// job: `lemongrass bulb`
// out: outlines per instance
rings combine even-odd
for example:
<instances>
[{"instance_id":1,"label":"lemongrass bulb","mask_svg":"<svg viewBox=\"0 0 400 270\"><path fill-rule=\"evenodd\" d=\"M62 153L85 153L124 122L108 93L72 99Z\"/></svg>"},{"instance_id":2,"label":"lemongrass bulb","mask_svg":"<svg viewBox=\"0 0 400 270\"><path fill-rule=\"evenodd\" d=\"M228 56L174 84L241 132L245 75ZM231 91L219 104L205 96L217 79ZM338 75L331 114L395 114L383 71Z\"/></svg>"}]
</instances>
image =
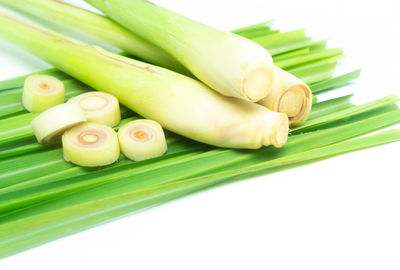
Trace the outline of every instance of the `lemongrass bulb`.
<instances>
[{"instance_id":1,"label":"lemongrass bulb","mask_svg":"<svg viewBox=\"0 0 400 270\"><path fill-rule=\"evenodd\" d=\"M23 105L29 112L36 113L42 112L56 105L64 103L64 86L62 82L58 79L52 76L46 75L33 75L28 77L25 81L24 86L22 97L22 101Z\"/></svg>"},{"instance_id":2,"label":"lemongrass bulb","mask_svg":"<svg viewBox=\"0 0 400 270\"><path fill-rule=\"evenodd\" d=\"M79 95L70 99L68 103L78 103L84 112L88 122L103 124L112 127L118 125L121 119L120 110L119 104L117 99L112 95L102 92L94 91Z\"/></svg>"},{"instance_id":3,"label":"lemongrass bulb","mask_svg":"<svg viewBox=\"0 0 400 270\"><path fill-rule=\"evenodd\" d=\"M80 166L91 167L103 166L111 164L118 160L120 154L120 150L116 132L108 126L94 123L85 123L75 127L65 132L62 138L63 151L65 160Z\"/></svg>"},{"instance_id":4,"label":"lemongrass bulb","mask_svg":"<svg viewBox=\"0 0 400 270\"><path fill-rule=\"evenodd\" d=\"M64 131L72 127L80 124L86 121L86 117L78 104L62 104L53 107L43 112L39 115L31 122L31 126L37 139L39 143L48 142L54 140L57 136L61 135Z\"/></svg>"},{"instance_id":5,"label":"lemongrass bulb","mask_svg":"<svg viewBox=\"0 0 400 270\"><path fill-rule=\"evenodd\" d=\"M312 94L310 88L301 80L289 73L277 67L274 70L276 80L271 89L271 91L267 97L259 101L260 104L271 110L284 113L288 116L289 120L290 126L295 126L304 123L307 119L311 111L312 103Z\"/></svg>"},{"instance_id":6,"label":"lemongrass bulb","mask_svg":"<svg viewBox=\"0 0 400 270\"><path fill-rule=\"evenodd\" d=\"M128 158L132 160L137 161L158 157L164 154L167 150L167 145L164 133L162 127L156 122L152 120L143 119L129 122L119 129L118 136L122 153Z\"/></svg>"}]
</instances>

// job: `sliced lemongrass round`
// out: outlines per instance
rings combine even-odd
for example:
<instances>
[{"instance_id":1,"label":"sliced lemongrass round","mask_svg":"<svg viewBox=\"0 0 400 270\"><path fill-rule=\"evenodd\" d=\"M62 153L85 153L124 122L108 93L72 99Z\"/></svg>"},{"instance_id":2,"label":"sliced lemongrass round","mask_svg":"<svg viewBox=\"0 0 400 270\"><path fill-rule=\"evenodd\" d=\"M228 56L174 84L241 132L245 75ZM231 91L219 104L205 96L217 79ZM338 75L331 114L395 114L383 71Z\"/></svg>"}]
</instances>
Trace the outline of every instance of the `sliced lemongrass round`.
<instances>
[{"instance_id":1,"label":"sliced lemongrass round","mask_svg":"<svg viewBox=\"0 0 400 270\"><path fill-rule=\"evenodd\" d=\"M113 96L109 94L103 92L93 91L95 92L90 92L79 95L70 99L67 103L76 103L80 105L86 116L88 122L103 124L112 127L118 125L121 119L119 104L117 99Z\"/></svg>"},{"instance_id":2,"label":"sliced lemongrass round","mask_svg":"<svg viewBox=\"0 0 400 270\"><path fill-rule=\"evenodd\" d=\"M122 153L128 158L132 160L137 161L158 157L164 154L167 150L167 145L164 133L162 127L156 122L152 120L143 119L139 120L132 121L126 124L119 129L118 134L119 141Z\"/></svg>"},{"instance_id":3,"label":"sliced lemongrass round","mask_svg":"<svg viewBox=\"0 0 400 270\"><path fill-rule=\"evenodd\" d=\"M24 107L30 112L37 113L42 112L56 105L64 103L64 86L62 82L58 79L52 76L46 75L32 75L25 80L22 98L22 102Z\"/></svg>"},{"instance_id":4,"label":"sliced lemongrass round","mask_svg":"<svg viewBox=\"0 0 400 270\"><path fill-rule=\"evenodd\" d=\"M63 151L65 160L80 166L91 167L103 166L111 164L118 160L120 153L118 138L116 132L110 127L105 125L94 123L85 123L75 127L65 132L62 137Z\"/></svg>"},{"instance_id":5,"label":"sliced lemongrass round","mask_svg":"<svg viewBox=\"0 0 400 270\"><path fill-rule=\"evenodd\" d=\"M66 130L72 127L80 124L86 121L86 118L82 110L79 105L71 103L73 104L63 104L55 106L43 112L39 115L31 122L31 126L37 139L40 143L47 142L51 141L61 134Z\"/></svg>"}]
</instances>

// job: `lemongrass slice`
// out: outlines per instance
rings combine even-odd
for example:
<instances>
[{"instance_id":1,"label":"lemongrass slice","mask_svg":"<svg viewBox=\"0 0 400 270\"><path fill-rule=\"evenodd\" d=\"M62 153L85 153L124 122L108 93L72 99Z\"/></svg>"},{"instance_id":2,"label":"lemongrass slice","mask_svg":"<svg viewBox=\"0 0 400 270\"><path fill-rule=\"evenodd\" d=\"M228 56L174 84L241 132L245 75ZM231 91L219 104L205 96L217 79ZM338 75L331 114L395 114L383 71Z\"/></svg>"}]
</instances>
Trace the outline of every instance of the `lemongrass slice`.
<instances>
[{"instance_id":1,"label":"lemongrass slice","mask_svg":"<svg viewBox=\"0 0 400 270\"><path fill-rule=\"evenodd\" d=\"M75 127L65 132L62 137L63 151L65 160L80 166L91 167L103 166L111 164L117 161L120 154L120 150L117 135L115 131L111 127L104 125L93 123L85 123Z\"/></svg>"},{"instance_id":2,"label":"lemongrass slice","mask_svg":"<svg viewBox=\"0 0 400 270\"><path fill-rule=\"evenodd\" d=\"M112 127L118 125L121 119L120 110L119 104L117 99L112 95L102 92L94 91L79 95L70 99L68 103L78 103L84 112L88 122L103 124Z\"/></svg>"},{"instance_id":3,"label":"lemongrass slice","mask_svg":"<svg viewBox=\"0 0 400 270\"><path fill-rule=\"evenodd\" d=\"M118 134L119 141L122 153L128 158L132 160L137 161L158 157L164 154L167 150L167 146L165 136L162 127L156 122L152 120L142 119L129 122L119 129Z\"/></svg>"},{"instance_id":4,"label":"lemongrass slice","mask_svg":"<svg viewBox=\"0 0 400 270\"><path fill-rule=\"evenodd\" d=\"M32 75L25 80L22 98L23 105L29 112L36 113L42 112L56 105L64 103L64 86L62 82L58 79L52 76L46 75Z\"/></svg>"},{"instance_id":5,"label":"lemongrass slice","mask_svg":"<svg viewBox=\"0 0 400 270\"><path fill-rule=\"evenodd\" d=\"M86 118L82 110L79 105L71 103L73 104L63 104L55 106L49 109L42 113L38 116L31 122L31 126L37 139L39 143L48 142L54 140L57 136L61 135L64 131L72 127L80 124L86 121Z\"/></svg>"},{"instance_id":6,"label":"lemongrass slice","mask_svg":"<svg viewBox=\"0 0 400 270\"><path fill-rule=\"evenodd\" d=\"M288 116L289 120L290 126L295 126L304 123L307 119L311 111L312 103L312 94L310 88L301 80L289 73L277 67L274 70L276 79L271 90L271 91L267 97L259 101L260 104L271 110L284 113Z\"/></svg>"}]
</instances>

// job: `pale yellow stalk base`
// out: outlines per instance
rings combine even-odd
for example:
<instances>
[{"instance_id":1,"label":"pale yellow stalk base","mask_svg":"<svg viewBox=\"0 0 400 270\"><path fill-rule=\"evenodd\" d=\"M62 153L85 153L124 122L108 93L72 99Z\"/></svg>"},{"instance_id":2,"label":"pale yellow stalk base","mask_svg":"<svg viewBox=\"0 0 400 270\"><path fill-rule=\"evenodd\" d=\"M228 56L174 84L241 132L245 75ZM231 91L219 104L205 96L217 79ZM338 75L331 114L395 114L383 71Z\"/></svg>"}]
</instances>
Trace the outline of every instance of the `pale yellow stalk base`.
<instances>
[{"instance_id":1,"label":"pale yellow stalk base","mask_svg":"<svg viewBox=\"0 0 400 270\"><path fill-rule=\"evenodd\" d=\"M275 80L271 91L267 97L259 101L260 104L268 108L268 109L286 114L289 119L290 126L295 126L304 123L307 119L311 111L312 101L312 94L310 89L304 82L287 72L277 67L274 68Z\"/></svg>"},{"instance_id":2,"label":"pale yellow stalk base","mask_svg":"<svg viewBox=\"0 0 400 270\"><path fill-rule=\"evenodd\" d=\"M67 103L74 103L79 104L84 112L88 122L90 122L107 125L108 126L113 127L119 124L120 120L121 120L120 109L118 101L114 96L107 93L95 91L94 92L90 92L79 95L70 99Z\"/></svg>"},{"instance_id":3,"label":"pale yellow stalk base","mask_svg":"<svg viewBox=\"0 0 400 270\"><path fill-rule=\"evenodd\" d=\"M104 125L92 123L85 123L71 129L64 133L62 137L63 151L65 160L80 166L91 167L103 166L111 164L118 160L120 153L118 140L116 132L111 128Z\"/></svg>"},{"instance_id":4,"label":"pale yellow stalk base","mask_svg":"<svg viewBox=\"0 0 400 270\"><path fill-rule=\"evenodd\" d=\"M35 113L39 113L64 102L64 86L62 82L56 78L52 76L46 75L32 75L25 80L22 98L22 102L24 107L30 112Z\"/></svg>"},{"instance_id":5,"label":"pale yellow stalk base","mask_svg":"<svg viewBox=\"0 0 400 270\"><path fill-rule=\"evenodd\" d=\"M137 161L144 160L161 156L167 151L167 145L164 133L162 127L156 122L152 120L143 119L129 122L119 129L118 134L119 141L121 150L124 155L128 158L132 160Z\"/></svg>"},{"instance_id":6,"label":"pale yellow stalk base","mask_svg":"<svg viewBox=\"0 0 400 270\"><path fill-rule=\"evenodd\" d=\"M48 142L53 140L60 135L66 130L72 127L80 124L86 121L86 117L80 107L76 104L61 104L47 110L39 115L31 122L31 126L37 139L39 143Z\"/></svg>"}]
</instances>

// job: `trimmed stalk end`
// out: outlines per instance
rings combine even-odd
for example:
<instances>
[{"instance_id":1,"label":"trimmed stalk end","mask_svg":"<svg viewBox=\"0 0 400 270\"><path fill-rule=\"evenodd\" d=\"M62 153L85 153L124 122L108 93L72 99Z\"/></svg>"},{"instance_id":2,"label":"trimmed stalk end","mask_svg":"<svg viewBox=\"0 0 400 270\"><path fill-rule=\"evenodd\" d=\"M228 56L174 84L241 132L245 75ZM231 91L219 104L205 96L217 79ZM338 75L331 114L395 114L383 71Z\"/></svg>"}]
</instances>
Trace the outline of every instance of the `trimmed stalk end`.
<instances>
[{"instance_id":1,"label":"trimmed stalk end","mask_svg":"<svg viewBox=\"0 0 400 270\"><path fill-rule=\"evenodd\" d=\"M288 138L289 128L289 121L286 115L281 113L270 112L265 120L266 122L266 129L267 127L266 134L264 144L265 146L272 145L275 147L279 148L286 144Z\"/></svg>"}]
</instances>

